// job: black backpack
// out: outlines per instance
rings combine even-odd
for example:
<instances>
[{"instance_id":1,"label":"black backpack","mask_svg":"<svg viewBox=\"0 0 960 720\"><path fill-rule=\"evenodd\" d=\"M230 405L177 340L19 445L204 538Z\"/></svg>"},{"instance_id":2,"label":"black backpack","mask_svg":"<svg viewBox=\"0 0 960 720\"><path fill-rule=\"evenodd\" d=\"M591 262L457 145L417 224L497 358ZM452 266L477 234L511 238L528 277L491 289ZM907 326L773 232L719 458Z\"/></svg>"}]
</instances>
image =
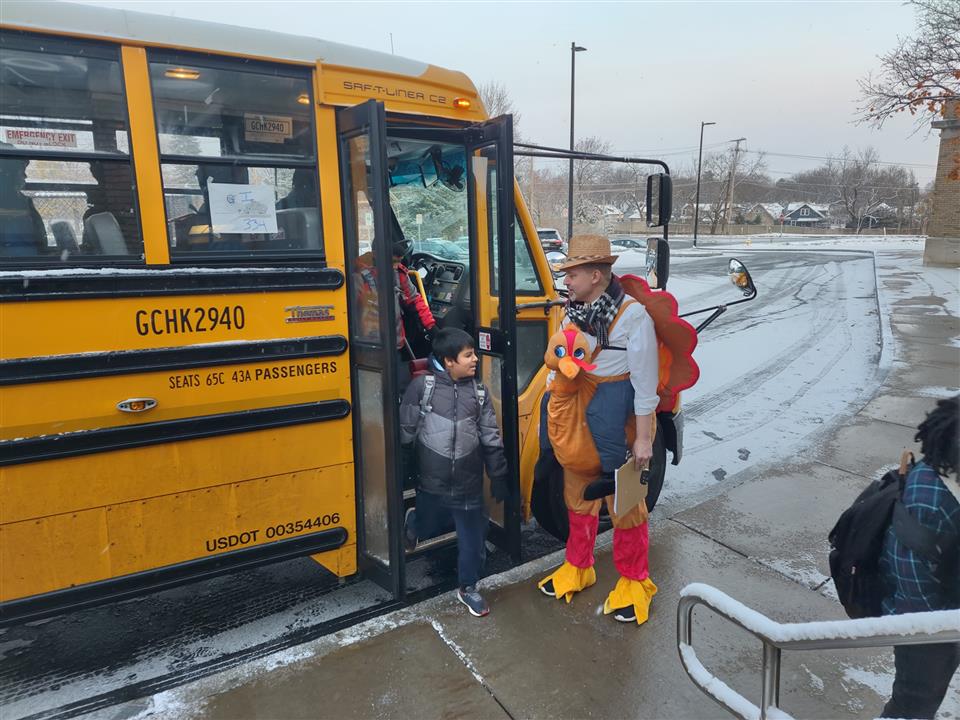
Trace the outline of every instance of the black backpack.
<instances>
[{"instance_id":1,"label":"black backpack","mask_svg":"<svg viewBox=\"0 0 960 720\"><path fill-rule=\"evenodd\" d=\"M888 528L892 525L898 540L909 549L941 567L945 566L943 555L949 549L951 544L917 521L906 509L901 500L905 479L914 464L913 455L905 451L899 468L886 473L880 480L872 482L841 515L829 535L831 549L829 557L830 570L840 601L850 618L874 617L882 614L881 602L891 591L888 580L880 573L879 562Z\"/></svg>"}]
</instances>

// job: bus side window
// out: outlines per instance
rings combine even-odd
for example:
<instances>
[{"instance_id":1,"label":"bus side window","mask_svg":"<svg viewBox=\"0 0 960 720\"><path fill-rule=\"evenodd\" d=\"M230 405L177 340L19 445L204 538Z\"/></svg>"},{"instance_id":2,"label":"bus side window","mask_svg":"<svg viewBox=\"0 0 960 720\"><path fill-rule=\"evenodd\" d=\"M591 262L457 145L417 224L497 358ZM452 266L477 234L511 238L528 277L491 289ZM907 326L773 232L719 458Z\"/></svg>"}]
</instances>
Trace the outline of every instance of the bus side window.
<instances>
[{"instance_id":1,"label":"bus side window","mask_svg":"<svg viewBox=\"0 0 960 720\"><path fill-rule=\"evenodd\" d=\"M323 248L310 69L193 56L189 54L152 51L148 54L158 133L169 242L172 261L195 261L211 255L219 259L233 255L236 259L292 256L323 259Z\"/></svg>"},{"instance_id":2,"label":"bus side window","mask_svg":"<svg viewBox=\"0 0 960 720\"><path fill-rule=\"evenodd\" d=\"M520 217L516 214L514 235L515 251L515 290L518 295L526 295L541 296L544 291L536 270ZM495 269L499 267L499 249L495 241L492 241L490 249L492 261L491 266L491 283L494 293L499 293L499 284Z\"/></svg>"},{"instance_id":3,"label":"bus side window","mask_svg":"<svg viewBox=\"0 0 960 720\"><path fill-rule=\"evenodd\" d=\"M62 39L38 38L28 33L2 31L0 37L3 62L0 66L0 261L7 263L30 262L72 263L141 260L143 255L128 145L126 113L118 49L114 46Z\"/></svg>"}]
</instances>

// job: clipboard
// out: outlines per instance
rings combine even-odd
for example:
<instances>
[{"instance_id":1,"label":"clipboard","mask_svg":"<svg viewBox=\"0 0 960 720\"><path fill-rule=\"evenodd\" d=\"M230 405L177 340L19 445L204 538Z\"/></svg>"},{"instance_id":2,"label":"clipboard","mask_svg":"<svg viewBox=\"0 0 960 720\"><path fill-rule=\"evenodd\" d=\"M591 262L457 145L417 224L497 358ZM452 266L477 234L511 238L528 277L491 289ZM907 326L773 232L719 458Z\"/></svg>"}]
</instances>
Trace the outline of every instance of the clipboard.
<instances>
[{"instance_id":1,"label":"clipboard","mask_svg":"<svg viewBox=\"0 0 960 720\"><path fill-rule=\"evenodd\" d=\"M632 456L625 464L615 471L614 512L620 517L645 500L647 496L649 487L647 479L648 475L648 469L637 470Z\"/></svg>"}]
</instances>

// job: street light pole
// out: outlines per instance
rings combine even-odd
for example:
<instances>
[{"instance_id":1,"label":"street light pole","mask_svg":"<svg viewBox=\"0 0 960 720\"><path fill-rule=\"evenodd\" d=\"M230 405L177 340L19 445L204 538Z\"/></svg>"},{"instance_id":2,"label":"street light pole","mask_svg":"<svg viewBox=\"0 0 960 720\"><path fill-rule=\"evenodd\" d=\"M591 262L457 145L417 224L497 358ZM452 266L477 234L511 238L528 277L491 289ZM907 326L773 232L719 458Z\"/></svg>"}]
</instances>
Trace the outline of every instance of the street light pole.
<instances>
[{"instance_id":1,"label":"street light pole","mask_svg":"<svg viewBox=\"0 0 960 720\"><path fill-rule=\"evenodd\" d=\"M693 246L696 247L699 219L700 190L703 140L704 127L708 125L715 125L715 122L707 122L701 121L701 127L698 160L698 165L696 191L694 224L693 237Z\"/></svg>"},{"instance_id":2,"label":"street light pole","mask_svg":"<svg viewBox=\"0 0 960 720\"><path fill-rule=\"evenodd\" d=\"M571 74L570 97L570 144L569 146L571 153L574 149L575 142L574 125L574 112L575 104L574 100L575 78L575 57L577 52L587 51L585 47L578 46L575 42L571 42ZM568 186L568 205L567 209L568 215L567 238L568 243L573 233L573 188L574 160L571 156L569 163Z\"/></svg>"}]
</instances>

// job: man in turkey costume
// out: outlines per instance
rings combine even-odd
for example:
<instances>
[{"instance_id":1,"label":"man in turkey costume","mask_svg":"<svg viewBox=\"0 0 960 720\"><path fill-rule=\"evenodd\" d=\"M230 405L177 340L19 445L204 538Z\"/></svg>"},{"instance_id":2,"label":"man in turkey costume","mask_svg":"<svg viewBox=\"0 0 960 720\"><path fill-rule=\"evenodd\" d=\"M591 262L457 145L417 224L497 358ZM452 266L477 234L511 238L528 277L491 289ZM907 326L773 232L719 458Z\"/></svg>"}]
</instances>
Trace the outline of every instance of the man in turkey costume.
<instances>
[{"instance_id":1,"label":"man in turkey costume","mask_svg":"<svg viewBox=\"0 0 960 720\"><path fill-rule=\"evenodd\" d=\"M549 343L544 362L553 369L541 413L541 446L553 452L563 472L563 493L569 524L564 564L538 583L543 594L570 602L575 593L595 584L594 549L602 498L610 490L612 473L623 465L630 452L638 468L646 467L652 457L657 408L672 410L679 390L692 385L699 375L691 356L697 338L692 328L676 316L676 302L669 294L651 291L642 279L631 276L617 278L611 271L617 258L611 253L609 239L598 234L571 237L568 258L555 269L566 272L564 282L570 294L562 329ZM617 621L643 623L647 620L651 599L658 589L649 576L647 507L643 502L621 515L614 514L612 495L605 498L614 527L613 558L620 578L604 603L604 614L613 614ZM676 366L672 383L671 366Z\"/></svg>"}]
</instances>

